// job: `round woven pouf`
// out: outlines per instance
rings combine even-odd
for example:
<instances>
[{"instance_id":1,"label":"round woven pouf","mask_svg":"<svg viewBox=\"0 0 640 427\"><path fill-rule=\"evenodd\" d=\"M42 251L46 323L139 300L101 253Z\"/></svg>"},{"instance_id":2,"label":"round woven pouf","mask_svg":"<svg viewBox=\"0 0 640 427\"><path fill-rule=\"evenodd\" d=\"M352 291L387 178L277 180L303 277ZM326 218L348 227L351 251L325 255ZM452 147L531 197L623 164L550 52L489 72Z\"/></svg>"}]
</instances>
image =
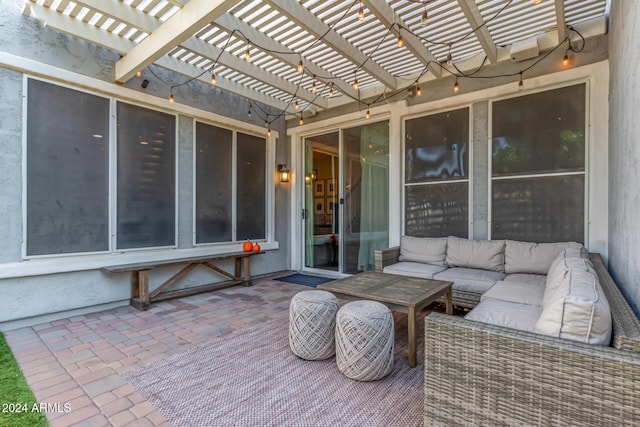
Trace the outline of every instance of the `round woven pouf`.
<instances>
[{"instance_id":1,"label":"round woven pouf","mask_svg":"<svg viewBox=\"0 0 640 427\"><path fill-rule=\"evenodd\" d=\"M391 311L383 304L373 301L363 301L348 302L338 311L336 323L336 360L339 371L351 379L362 381L373 381L383 378L391 372L394 359L394 325Z\"/></svg>"},{"instance_id":2,"label":"round woven pouf","mask_svg":"<svg viewBox=\"0 0 640 427\"><path fill-rule=\"evenodd\" d=\"M321 360L329 358L335 354L335 331L336 315L339 308L338 300L331 292L314 290L300 292L293 296L290 304L289 341L292 352L301 358L308 360Z\"/></svg>"}]
</instances>

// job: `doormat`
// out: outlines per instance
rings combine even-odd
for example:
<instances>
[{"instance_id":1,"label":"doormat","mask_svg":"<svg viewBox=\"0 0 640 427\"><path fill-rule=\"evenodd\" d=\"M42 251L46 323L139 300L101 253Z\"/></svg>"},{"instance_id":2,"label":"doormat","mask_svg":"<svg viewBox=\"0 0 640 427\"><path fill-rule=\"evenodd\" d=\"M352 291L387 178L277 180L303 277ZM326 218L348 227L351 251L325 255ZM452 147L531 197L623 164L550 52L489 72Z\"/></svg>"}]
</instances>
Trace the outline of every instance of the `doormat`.
<instances>
[{"instance_id":1,"label":"doormat","mask_svg":"<svg viewBox=\"0 0 640 427\"><path fill-rule=\"evenodd\" d=\"M334 280L334 279L323 277L314 276L298 273L290 275L281 277L273 280L280 281L302 285L306 286L315 287L318 285Z\"/></svg>"}]
</instances>

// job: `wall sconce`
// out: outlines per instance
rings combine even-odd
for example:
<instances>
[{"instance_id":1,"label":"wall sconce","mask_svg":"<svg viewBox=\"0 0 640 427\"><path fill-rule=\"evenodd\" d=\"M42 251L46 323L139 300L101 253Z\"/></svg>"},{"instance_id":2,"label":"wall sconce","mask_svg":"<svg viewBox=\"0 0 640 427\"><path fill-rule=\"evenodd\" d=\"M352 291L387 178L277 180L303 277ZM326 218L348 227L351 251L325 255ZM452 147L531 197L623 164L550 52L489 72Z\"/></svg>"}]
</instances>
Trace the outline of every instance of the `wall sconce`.
<instances>
[{"instance_id":1,"label":"wall sconce","mask_svg":"<svg viewBox=\"0 0 640 427\"><path fill-rule=\"evenodd\" d=\"M289 182L290 180L290 171L287 167L286 164L278 164L277 167L278 172L280 175L280 182Z\"/></svg>"}]
</instances>

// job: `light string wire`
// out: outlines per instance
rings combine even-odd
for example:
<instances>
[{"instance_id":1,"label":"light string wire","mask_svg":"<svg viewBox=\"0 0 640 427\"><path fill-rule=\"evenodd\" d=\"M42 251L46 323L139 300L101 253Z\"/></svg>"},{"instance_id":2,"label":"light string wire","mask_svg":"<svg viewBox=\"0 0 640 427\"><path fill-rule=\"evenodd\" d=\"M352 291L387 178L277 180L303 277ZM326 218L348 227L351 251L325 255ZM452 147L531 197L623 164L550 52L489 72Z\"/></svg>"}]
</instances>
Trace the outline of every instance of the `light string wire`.
<instances>
[{"instance_id":1,"label":"light string wire","mask_svg":"<svg viewBox=\"0 0 640 427\"><path fill-rule=\"evenodd\" d=\"M391 24L376 46L367 53L365 59L360 63L354 63L355 69L338 74L326 76L311 73L303 62L304 54L325 39L330 32L351 13L354 6L361 4L361 0L354 0L345 10L342 15L331 24L322 35L314 40L311 44L297 52L276 50L265 47L247 37L241 30L235 29L230 32L223 47L218 54L213 63L196 76L191 77L180 83L169 83L156 74L150 66L148 70L161 82L169 87L171 99L173 96L173 89L188 84L209 72L214 76L214 69L236 33L242 37L248 46L252 46L267 54L290 55L297 55L303 64L301 75L297 82L295 91L291 96L285 107L277 113L269 113L259 104L249 99L249 110L255 111L258 118L264 121L266 127L270 127L273 122L288 114L295 114L288 110L296 99L300 90L305 76L311 76L314 83L319 80L324 84L323 88L317 91L316 95L302 107L298 113L302 119L303 115L328 88L331 92L335 89L334 79L345 80L349 75L353 75L357 81L357 74L373 56L373 55L387 39L393 28L397 26L399 34L403 31L414 36L425 44L432 45L448 46L450 55L451 50L454 45L463 41L477 32L499 16L512 4L514 0L509 0L492 16L456 40L442 41L432 40L414 33L411 29L395 22ZM470 72L462 71L455 63L451 62L452 69L446 67L439 61L428 61L416 78L406 79L412 82L407 86L390 91L385 90L369 102L364 102L361 98L360 88L356 89L357 97L345 91L340 93L357 102L359 110L383 103L388 103L400 101L413 95L419 84L419 80L429 71L429 66L435 65L452 76L457 78L483 79L513 77L524 74L548 57L566 43L568 45L565 55L571 52L577 53L582 52L585 47L586 41L580 32L571 26L567 26L568 31L576 33L579 37L581 42L579 47L573 46L570 34L550 50L526 67L519 71L494 75L477 75L486 67L488 58L486 54L481 64L474 70ZM411 3L418 3L425 6L438 0L405 0ZM403 93L406 95L394 100L394 98ZM402 75L393 75L397 78L405 79Z\"/></svg>"}]
</instances>

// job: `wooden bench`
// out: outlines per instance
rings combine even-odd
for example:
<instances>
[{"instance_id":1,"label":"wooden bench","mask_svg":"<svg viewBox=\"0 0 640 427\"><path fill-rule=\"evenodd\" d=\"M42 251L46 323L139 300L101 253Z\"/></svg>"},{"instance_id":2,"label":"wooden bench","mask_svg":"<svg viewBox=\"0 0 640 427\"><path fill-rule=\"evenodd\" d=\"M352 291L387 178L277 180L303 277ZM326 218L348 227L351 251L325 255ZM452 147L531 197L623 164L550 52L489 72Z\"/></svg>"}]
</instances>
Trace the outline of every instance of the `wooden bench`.
<instances>
[{"instance_id":1,"label":"wooden bench","mask_svg":"<svg viewBox=\"0 0 640 427\"><path fill-rule=\"evenodd\" d=\"M207 292L239 284L251 286L250 266L249 261L251 256L264 253L264 250L259 252L233 252L202 256L178 258L167 260L135 263L103 267L102 271L109 273L131 272L131 305L140 310L148 310L150 303L167 299L193 295L198 293ZM200 265L205 266L214 271L229 278L228 281L179 290L163 292ZM154 268L170 266L186 264L186 266L154 290L149 293L149 271ZM215 265L212 261L232 258L236 261L234 275Z\"/></svg>"}]
</instances>

